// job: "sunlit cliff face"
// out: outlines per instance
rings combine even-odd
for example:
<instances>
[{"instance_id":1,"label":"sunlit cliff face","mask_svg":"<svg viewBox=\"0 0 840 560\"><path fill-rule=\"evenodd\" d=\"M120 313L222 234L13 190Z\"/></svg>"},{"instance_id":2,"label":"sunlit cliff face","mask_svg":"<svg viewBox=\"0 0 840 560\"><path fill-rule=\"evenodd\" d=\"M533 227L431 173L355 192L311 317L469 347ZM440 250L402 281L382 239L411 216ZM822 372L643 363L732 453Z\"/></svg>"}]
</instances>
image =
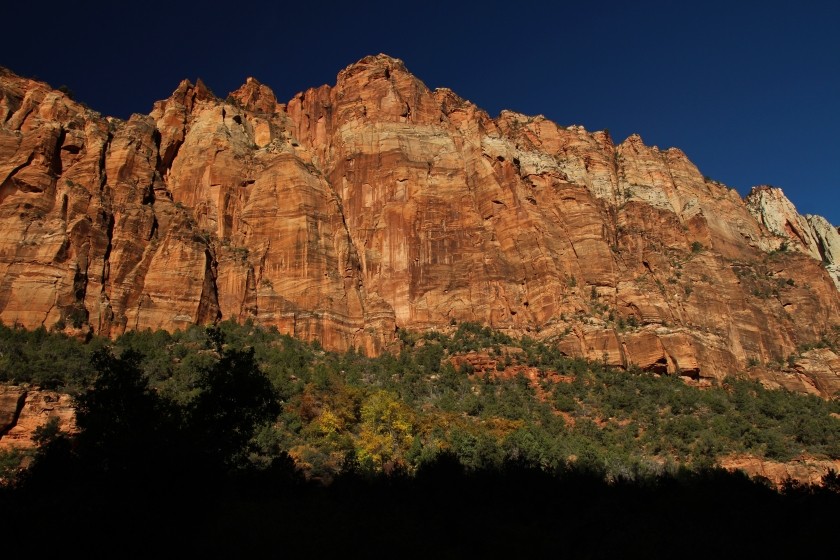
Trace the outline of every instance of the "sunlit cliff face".
<instances>
[{"instance_id":1,"label":"sunlit cliff face","mask_svg":"<svg viewBox=\"0 0 840 560\"><path fill-rule=\"evenodd\" d=\"M507 332L553 340L568 354L694 378L720 377L746 367L769 383L826 395L840 390L840 360L829 350L798 356L838 324L840 296L824 263L837 264L837 230L798 215L780 191L757 190L746 202L726 186L706 179L680 150L648 147L635 135L616 146L609 135L506 111L494 119L448 89L430 91L397 60L381 55L368 57L340 72L335 86L309 90L280 105L269 88L252 79L222 101L201 84L181 83L168 99L158 102L149 116L134 115L127 121L104 118L44 84L5 73L0 76L0 319L5 323L116 335L131 329L173 329L230 318L255 321L335 349L362 348L370 354L397 347L397 329L448 329L462 321L476 321Z\"/></svg>"}]
</instances>

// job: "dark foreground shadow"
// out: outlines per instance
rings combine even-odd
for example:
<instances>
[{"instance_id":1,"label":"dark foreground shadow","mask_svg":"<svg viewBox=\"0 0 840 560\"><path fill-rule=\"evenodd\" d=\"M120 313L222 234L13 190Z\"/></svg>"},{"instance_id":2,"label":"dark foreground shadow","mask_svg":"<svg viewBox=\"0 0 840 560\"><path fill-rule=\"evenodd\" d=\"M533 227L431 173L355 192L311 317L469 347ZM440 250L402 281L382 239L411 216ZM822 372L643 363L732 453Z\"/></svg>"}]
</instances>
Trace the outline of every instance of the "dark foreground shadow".
<instances>
[{"instance_id":1,"label":"dark foreground shadow","mask_svg":"<svg viewBox=\"0 0 840 560\"><path fill-rule=\"evenodd\" d=\"M553 474L523 465L509 464L500 470L467 473L451 456L443 455L412 477L397 475L374 478L346 472L327 487L304 482L284 461L265 471L223 475L215 473L120 477L90 478L67 467L66 475L0 492L4 558L16 550L40 557L57 553L115 557L153 557L179 554L239 557L366 558L701 558L801 557L835 550L840 496L834 489L793 485L782 493L740 474L714 470L608 483L598 474L572 468Z\"/></svg>"}]
</instances>

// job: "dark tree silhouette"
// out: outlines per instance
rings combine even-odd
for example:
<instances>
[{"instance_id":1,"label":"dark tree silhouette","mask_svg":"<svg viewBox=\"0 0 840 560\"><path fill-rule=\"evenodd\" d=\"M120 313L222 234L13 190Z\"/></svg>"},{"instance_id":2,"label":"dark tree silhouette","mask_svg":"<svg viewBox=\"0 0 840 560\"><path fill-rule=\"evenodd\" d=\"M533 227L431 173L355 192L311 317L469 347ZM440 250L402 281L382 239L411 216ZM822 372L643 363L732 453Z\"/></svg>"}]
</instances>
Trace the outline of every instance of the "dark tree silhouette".
<instances>
[{"instance_id":1,"label":"dark tree silhouette","mask_svg":"<svg viewBox=\"0 0 840 560\"><path fill-rule=\"evenodd\" d=\"M154 467L161 442L165 438L167 411L160 399L151 392L139 366L141 356L133 351L126 351L118 358L109 349L105 348L94 353L90 359L97 374L93 385L77 399L77 423L80 433L77 439L76 453L83 463L85 469L99 473L107 473L117 476L132 473L147 473Z\"/></svg>"},{"instance_id":2,"label":"dark tree silhouette","mask_svg":"<svg viewBox=\"0 0 840 560\"><path fill-rule=\"evenodd\" d=\"M244 350L226 350L219 361L200 373L198 381L200 392L191 405L188 415L189 428L200 451L209 461L225 468L243 467L246 463L249 443L259 425L274 420L280 411L277 396L269 380L259 371L252 347Z\"/></svg>"}]
</instances>

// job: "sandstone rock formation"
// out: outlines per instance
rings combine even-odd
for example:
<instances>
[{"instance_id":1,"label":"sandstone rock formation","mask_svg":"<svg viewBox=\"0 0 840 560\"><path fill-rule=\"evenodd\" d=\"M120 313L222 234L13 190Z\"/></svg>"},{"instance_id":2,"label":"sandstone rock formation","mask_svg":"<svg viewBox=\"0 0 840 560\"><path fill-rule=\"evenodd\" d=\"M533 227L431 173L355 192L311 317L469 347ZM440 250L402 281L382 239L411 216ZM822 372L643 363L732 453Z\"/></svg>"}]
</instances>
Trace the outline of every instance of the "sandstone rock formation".
<instances>
[{"instance_id":1,"label":"sandstone rock formation","mask_svg":"<svg viewBox=\"0 0 840 560\"><path fill-rule=\"evenodd\" d=\"M840 291L840 232L821 216L808 215L802 216L797 213L795 208L779 188L766 186L754 187L746 199L748 208L755 218L777 236L778 245L777 249L787 250L789 248L800 251L823 263Z\"/></svg>"},{"instance_id":2,"label":"sandstone rock formation","mask_svg":"<svg viewBox=\"0 0 840 560\"><path fill-rule=\"evenodd\" d=\"M705 178L680 150L648 147L635 135L616 146L608 134L505 111L495 119L448 89L430 90L397 60L381 55L367 57L339 73L336 85L310 89L282 105L268 87L252 78L222 101L200 83L183 82L147 116L134 114L128 121L102 117L44 84L3 71L0 82L0 321L30 327L79 328L114 337L128 329L182 328L190 324L249 318L335 349L358 347L371 354L397 345L396 329L446 329L461 321L478 321L517 335L527 334L556 342L569 354L698 378L717 378L749 366L761 378L767 363L821 395L837 392L837 371L823 369L826 359L795 363L799 350L838 328L840 294L822 262L836 263L837 231L817 218L802 218L769 189L744 201L734 190ZM802 249L779 252L782 239Z\"/></svg>"},{"instance_id":3,"label":"sandstone rock formation","mask_svg":"<svg viewBox=\"0 0 840 560\"><path fill-rule=\"evenodd\" d=\"M740 470L752 477L756 476L765 478L774 485L779 488L790 481L794 481L807 485L821 485L824 476L831 471L835 473L840 472L840 461L802 456L787 462L781 462L750 456L730 456L721 459L720 463L721 467L731 470Z\"/></svg>"},{"instance_id":4,"label":"sandstone rock formation","mask_svg":"<svg viewBox=\"0 0 840 560\"><path fill-rule=\"evenodd\" d=\"M33 449L36 444L33 438L37 429L45 424L52 418L57 418L59 430L68 433L76 433L75 410L71 396L63 393L16 386L0 386L0 451L15 449Z\"/></svg>"},{"instance_id":5,"label":"sandstone rock formation","mask_svg":"<svg viewBox=\"0 0 840 560\"><path fill-rule=\"evenodd\" d=\"M840 230L832 225L822 216L811 215L807 215L806 218L817 242L817 248L823 261L835 284L840 291Z\"/></svg>"}]
</instances>

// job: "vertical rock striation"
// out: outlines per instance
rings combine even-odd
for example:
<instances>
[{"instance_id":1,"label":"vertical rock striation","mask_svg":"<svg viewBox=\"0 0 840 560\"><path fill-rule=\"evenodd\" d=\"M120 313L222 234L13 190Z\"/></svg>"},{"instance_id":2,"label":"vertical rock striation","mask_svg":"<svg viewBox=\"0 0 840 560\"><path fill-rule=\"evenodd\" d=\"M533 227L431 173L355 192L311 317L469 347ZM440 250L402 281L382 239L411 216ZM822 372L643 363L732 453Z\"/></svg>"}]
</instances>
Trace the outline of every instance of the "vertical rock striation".
<instances>
[{"instance_id":1,"label":"vertical rock striation","mask_svg":"<svg viewBox=\"0 0 840 560\"><path fill-rule=\"evenodd\" d=\"M8 324L87 330L114 337L127 329L176 328L223 319L252 320L336 349L357 347L373 354L395 345L397 329L446 329L460 321L477 321L511 333L546 338L567 352L621 366L697 377L719 377L750 365L766 382L826 395L840 390L840 378L818 364L833 363L830 356L770 375L763 364L781 363L838 326L838 231L820 217L801 217L778 189L758 188L744 201L735 191L705 178L680 150L649 147L636 135L616 146L608 134L505 111L495 119L448 89L430 90L396 59L377 54L340 71L335 85L307 90L282 105L269 88L252 78L222 101L201 84L185 81L147 116L135 115L125 122L99 115L43 84L3 71L0 79L0 319Z\"/></svg>"}]
</instances>

